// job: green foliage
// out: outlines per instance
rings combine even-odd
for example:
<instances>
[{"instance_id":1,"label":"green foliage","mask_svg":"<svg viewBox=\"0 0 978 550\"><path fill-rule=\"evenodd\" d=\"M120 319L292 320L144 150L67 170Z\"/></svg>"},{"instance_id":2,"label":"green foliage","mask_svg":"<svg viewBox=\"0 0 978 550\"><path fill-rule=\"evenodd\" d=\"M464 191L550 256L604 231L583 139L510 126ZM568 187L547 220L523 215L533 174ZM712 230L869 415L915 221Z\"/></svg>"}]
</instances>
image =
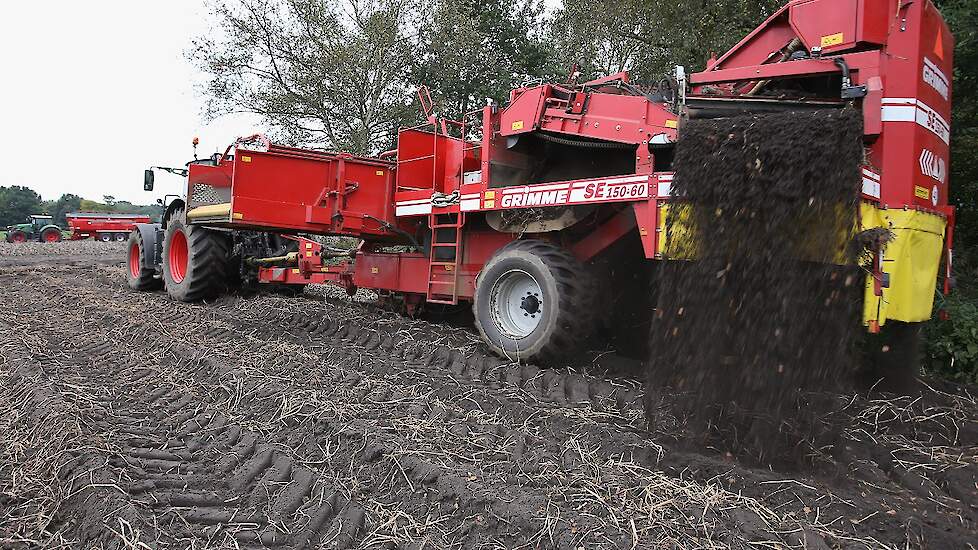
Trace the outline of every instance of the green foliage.
<instances>
[{"instance_id":1,"label":"green foliage","mask_svg":"<svg viewBox=\"0 0 978 550\"><path fill-rule=\"evenodd\" d=\"M785 3L781 0L709 0L698 2L650 2L642 0L611 0L601 3L601 9L595 9L595 3L587 0L564 0L565 7L556 16L551 25L550 42L554 45L552 70L556 76L566 76L567 68L578 62L585 79L628 70L636 81L652 82L670 72L675 64L685 65L689 70L701 70L711 53L723 53Z\"/></svg>"},{"instance_id":2,"label":"green foliage","mask_svg":"<svg viewBox=\"0 0 978 550\"><path fill-rule=\"evenodd\" d=\"M946 298L938 294L935 305L935 312L944 309L950 316L949 320L932 319L927 325L925 333L927 341L925 368L929 373L954 380L972 384L978 384L978 258L972 249L963 249L955 257L955 272L958 283L951 295Z\"/></svg>"},{"instance_id":3,"label":"green foliage","mask_svg":"<svg viewBox=\"0 0 978 550\"><path fill-rule=\"evenodd\" d=\"M27 187L19 186L0 187L0 225L5 227L10 225L24 223L29 215L43 213L43 206L40 195Z\"/></svg>"},{"instance_id":4,"label":"green foliage","mask_svg":"<svg viewBox=\"0 0 978 550\"><path fill-rule=\"evenodd\" d=\"M932 374L945 378L969 384L978 384L978 300L973 296L968 296L958 293L949 297L944 305L944 309L950 314L950 319L946 321L935 320L929 323L926 330L927 342L926 369Z\"/></svg>"},{"instance_id":5,"label":"green foliage","mask_svg":"<svg viewBox=\"0 0 978 550\"><path fill-rule=\"evenodd\" d=\"M415 83L423 83L431 89L433 98L440 104L440 113L458 120L465 113L481 108L487 98L503 104L510 91L529 78L542 76L550 53L542 33L543 21L541 4L534 0L435 0L422 18L431 24L422 26L412 76Z\"/></svg>"},{"instance_id":6,"label":"green foliage","mask_svg":"<svg viewBox=\"0 0 978 550\"><path fill-rule=\"evenodd\" d=\"M207 75L208 114L215 116L229 112L248 112L262 115L275 130L276 139L287 143L323 146L359 154L375 153L393 143L399 123L409 116L410 94L404 83L414 55L414 46L405 33L415 12L409 0L346 0L337 3L320 0L226 0L215 4L213 12L220 30L198 37L188 57Z\"/></svg>"},{"instance_id":7,"label":"green foliage","mask_svg":"<svg viewBox=\"0 0 978 550\"><path fill-rule=\"evenodd\" d=\"M957 246L978 247L978 0L937 0L936 3L949 25L955 38L953 88L953 102L951 148L950 200L958 208L956 238Z\"/></svg>"},{"instance_id":8,"label":"green foliage","mask_svg":"<svg viewBox=\"0 0 978 550\"><path fill-rule=\"evenodd\" d=\"M55 201L45 201L44 206L44 210L54 217L54 223L62 227L66 227L67 225L65 214L72 212L76 212L80 210L82 198L76 195L67 193Z\"/></svg>"}]
</instances>

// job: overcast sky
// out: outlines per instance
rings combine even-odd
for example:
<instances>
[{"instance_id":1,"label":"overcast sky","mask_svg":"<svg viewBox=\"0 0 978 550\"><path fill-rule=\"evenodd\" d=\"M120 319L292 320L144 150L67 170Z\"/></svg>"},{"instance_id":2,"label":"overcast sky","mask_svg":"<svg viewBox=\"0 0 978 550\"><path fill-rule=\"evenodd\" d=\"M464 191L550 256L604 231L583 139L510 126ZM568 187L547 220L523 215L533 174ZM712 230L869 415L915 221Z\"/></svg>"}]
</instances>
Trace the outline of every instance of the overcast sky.
<instances>
[{"instance_id":1,"label":"overcast sky","mask_svg":"<svg viewBox=\"0 0 978 550\"><path fill-rule=\"evenodd\" d=\"M206 124L201 115L203 102L194 89L194 71L183 55L194 36L208 29L202 0L169 0L162 2L100 0L93 2L60 1L52 2L5 2L0 28L0 186L25 185L39 192L46 201L67 192L98 200L104 195L146 204L180 187L180 178L163 173L157 176L157 192L142 192L142 170L150 165L180 166L192 156L191 140L195 135L201 138L201 152L206 155L256 126L244 117L228 117Z\"/></svg>"},{"instance_id":2,"label":"overcast sky","mask_svg":"<svg viewBox=\"0 0 978 550\"><path fill-rule=\"evenodd\" d=\"M206 123L202 115L203 100L194 87L201 80L184 55L194 37L209 30L204 0L169 0L162 2L103 0L88 2L62 0L50 2L4 2L0 31L0 186L21 185L31 187L47 201L68 192L99 201L105 194L144 205L168 192L179 192L181 178L158 172L155 192L142 192L142 171L150 165L181 166L192 157L191 139L199 135L201 157L223 148L236 137L265 130L253 117L229 116ZM545 0L550 7L560 4L560 0Z\"/></svg>"}]
</instances>

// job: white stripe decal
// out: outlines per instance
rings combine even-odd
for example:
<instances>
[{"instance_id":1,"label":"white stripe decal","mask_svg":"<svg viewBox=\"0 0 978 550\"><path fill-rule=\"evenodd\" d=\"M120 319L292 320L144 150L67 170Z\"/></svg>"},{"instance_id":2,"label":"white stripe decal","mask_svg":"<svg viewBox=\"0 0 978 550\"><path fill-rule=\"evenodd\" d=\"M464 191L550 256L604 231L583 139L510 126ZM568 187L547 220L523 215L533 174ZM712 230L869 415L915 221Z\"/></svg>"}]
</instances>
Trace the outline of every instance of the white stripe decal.
<instances>
[{"instance_id":1,"label":"white stripe decal","mask_svg":"<svg viewBox=\"0 0 978 550\"><path fill-rule=\"evenodd\" d=\"M658 184L658 197L667 197L670 195L671 187L671 180L665 181L660 180Z\"/></svg>"},{"instance_id":2,"label":"white stripe decal","mask_svg":"<svg viewBox=\"0 0 978 550\"><path fill-rule=\"evenodd\" d=\"M478 196L474 199L468 199L460 201L460 210L465 211L470 211L479 210L480 206L480 200Z\"/></svg>"},{"instance_id":3,"label":"white stripe decal","mask_svg":"<svg viewBox=\"0 0 978 550\"><path fill-rule=\"evenodd\" d=\"M863 178L862 183L862 193L872 197L878 199L880 198L881 190L881 184L877 181L867 178Z\"/></svg>"},{"instance_id":4,"label":"white stripe decal","mask_svg":"<svg viewBox=\"0 0 978 550\"><path fill-rule=\"evenodd\" d=\"M401 216L431 214L432 208L430 202L426 204L422 204L403 206L398 205L396 208L396 215Z\"/></svg>"},{"instance_id":5,"label":"white stripe decal","mask_svg":"<svg viewBox=\"0 0 978 550\"><path fill-rule=\"evenodd\" d=\"M428 198L423 199L419 199L403 201L397 201L395 205L399 206L416 205L421 204L430 203L432 199Z\"/></svg>"},{"instance_id":6,"label":"white stripe decal","mask_svg":"<svg viewBox=\"0 0 978 550\"><path fill-rule=\"evenodd\" d=\"M467 200L475 198L476 199L480 198L480 193L473 193L471 194L464 194L460 196L461 201L462 200Z\"/></svg>"},{"instance_id":7,"label":"white stripe decal","mask_svg":"<svg viewBox=\"0 0 978 550\"><path fill-rule=\"evenodd\" d=\"M867 169L863 169L862 172L865 177L878 181L880 180L880 176L877 174Z\"/></svg>"},{"instance_id":8,"label":"white stripe decal","mask_svg":"<svg viewBox=\"0 0 978 550\"><path fill-rule=\"evenodd\" d=\"M922 101L914 98L883 98L882 114L881 121L886 122L913 122L929 130L949 145L950 130L949 125L943 117Z\"/></svg>"}]
</instances>

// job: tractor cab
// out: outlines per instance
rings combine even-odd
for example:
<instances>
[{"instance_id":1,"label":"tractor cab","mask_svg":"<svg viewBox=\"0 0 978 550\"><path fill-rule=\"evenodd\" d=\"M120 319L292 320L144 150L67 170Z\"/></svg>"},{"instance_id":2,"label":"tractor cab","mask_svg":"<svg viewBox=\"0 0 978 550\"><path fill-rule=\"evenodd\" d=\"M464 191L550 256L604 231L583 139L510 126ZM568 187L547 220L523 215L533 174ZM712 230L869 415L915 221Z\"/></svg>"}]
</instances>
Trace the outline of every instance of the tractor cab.
<instances>
[{"instance_id":1,"label":"tractor cab","mask_svg":"<svg viewBox=\"0 0 978 550\"><path fill-rule=\"evenodd\" d=\"M36 231L48 225L53 225L53 217L45 215L30 215L29 218L29 222Z\"/></svg>"}]
</instances>

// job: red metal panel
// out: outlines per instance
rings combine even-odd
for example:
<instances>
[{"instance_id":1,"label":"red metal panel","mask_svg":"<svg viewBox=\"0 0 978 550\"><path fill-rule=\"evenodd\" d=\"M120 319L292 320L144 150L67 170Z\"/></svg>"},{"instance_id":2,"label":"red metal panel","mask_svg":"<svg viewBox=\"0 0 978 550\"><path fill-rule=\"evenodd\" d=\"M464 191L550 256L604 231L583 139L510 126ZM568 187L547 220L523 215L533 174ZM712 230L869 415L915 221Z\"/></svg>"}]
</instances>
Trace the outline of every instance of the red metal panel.
<instances>
[{"instance_id":1,"label":"red metal panel","mask_svg":"<svg viewBox=\"0 0 978 550\"><path fill-rule=\"evenodd\" d=\"M150 216L140 215L85 213L73 213L65 215L69 229L72 233L71 239L76 240L96 236L98 232L129 233L137 223L150 223Z\"/></svg>"},{"instance_id":2,"label":"red metal panel","mask_svg":"<svg viewBox=\"0 0 978 550\"><path fill-rule=\"evenodd\" d=\"M217 166L201 164L190 164L188 167L188 181L191 187L196 184L204 184L216 187L225 188L231 186L231 163L223 162Z\"/></svg>"},{"instance_id":3,"label":"red metal panel","mask_svg":"<svg viewBox=\"0 0 978 550\"><path fill-rule=\"evenodd\" d=\"M858 9L860 0L811 0L791 5L789 12L790 23L809 50L814 47L821 47L823 54L850 48L856 43L857 37L856 26Z\"/></svg>"},{"instance_id":4,"label":"red metal panel","mask_svg":"<svg viewBox=\"0 0 978 550\"><path fill-rule=\"evenodd\" d=\"M332 233L359 236L363 233L379 236L391 235L383 223L395 223L393 208L393 166L383 161L357 158L347 155L295 155L283 153L239 150L233 164L232 207L232 224L254 228L289 229L314 233Z\"/></svg>"},{"instance_id":5,"label":"red metal panel","mask_svg":"<svg viewBox=\"0 0 978 550\"><path fill-rule=\"evenodd\" d=\"M357 254L355 265L354 282L358 287L385 290L425 294L427 292L428 258L418 253L374 253L362 252Z\"/></svg>"},{"instance_id":6,"label":"red metal panel","mask_svg":"<svg viewBox=\"0 0 978 550\"><path fill-rule=\"evenodd\" d=\"M618 240L636 227L637 223L634 209L626 207L572 246L571 251L577 259L583 262L587 262L603 250Z\"/></svg>"}]
</instances>

